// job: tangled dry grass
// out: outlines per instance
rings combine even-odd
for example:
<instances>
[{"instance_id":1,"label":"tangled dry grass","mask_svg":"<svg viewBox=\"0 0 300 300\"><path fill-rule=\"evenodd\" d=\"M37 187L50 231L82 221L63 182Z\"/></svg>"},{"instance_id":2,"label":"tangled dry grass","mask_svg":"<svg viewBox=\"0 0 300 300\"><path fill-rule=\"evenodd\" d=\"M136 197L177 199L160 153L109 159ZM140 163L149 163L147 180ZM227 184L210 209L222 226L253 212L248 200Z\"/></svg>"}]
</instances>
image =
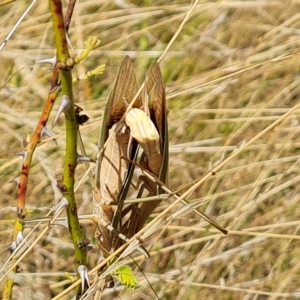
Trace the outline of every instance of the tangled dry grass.
<instances>
[{"instance_id":1,"label":"tangled dry grass","mask_svg":"<svg viewBox=\"0 0 300 300\"><path fill-rule=\"evenodd\" d=\"M271 299L300 298L299 221L299 108L288 115L283 115L299 103L300 88L299 67L300 1L227 1L215 2L203 0L196 8L191 18L161 64L166 86L169 112L170 160L170 186L172 190L186 190L206 175L210 169L226 162L214 176L209 176L187 199L230 231L226 237L220 234L189 209L183 212L181 203L174 207L162 220L162 224L145 244L152 258L135 257L160 299ZM76 103L83 107L90 117L89 123L80 128L87 154L94 158L96 154L97 136L108 91L122 57L127 53L133 58L140 82L149 66L161 53L175 32L190 5L188 1L167 2L163 1L83 1L77 2L70 30L70 37L75 53L83 47L84 39L94 34L103 42L74 72L75 76L103 63L107 64L105 74L79 83L75 86ZM38 1L0 53L0 124L1 128L0 161L0 178L1 192L0 223L1 265L7 258L9 253L4 250L10 243L15 215L15 184L9 182L20 173L21 159L15 155L20 149L24 138L34 130L49 89L50 75L49 68L35 64L37 60L53 56L53 36L47 2ZM54 226L21 263L14 299L23 299L25 290L27 299L48 299L61 291L65 272L73 272L72 245L66 228ZM64 130L63 121L53 129L58 144L50 140L43 141L37 149L28 187L28 220L42 218L61 197L56 188L55 174L61 174L64 150ZM0 40L4 38L29 3L14 2L0 7ZM126 290L120 294L121 299L155 299L155 294L130 258L126 262L133 267L142 287L133 292ZM83 218L92 212L92 197L89 183L85 181L77 190L79 211ZM87 236L93 241L93 249L89 254L91 266L95 265L98 257L93 224L82 221ZM162 203L153 216L163 211L172 203L173 199ZM80 166L77 171L77 180L82 178L86 168ZM266 131L269 125L279 120L278 125ZM44 221L35 234L48 224ZM257 137L251 144L244 144Z\"/></svg>"}]
</instances>

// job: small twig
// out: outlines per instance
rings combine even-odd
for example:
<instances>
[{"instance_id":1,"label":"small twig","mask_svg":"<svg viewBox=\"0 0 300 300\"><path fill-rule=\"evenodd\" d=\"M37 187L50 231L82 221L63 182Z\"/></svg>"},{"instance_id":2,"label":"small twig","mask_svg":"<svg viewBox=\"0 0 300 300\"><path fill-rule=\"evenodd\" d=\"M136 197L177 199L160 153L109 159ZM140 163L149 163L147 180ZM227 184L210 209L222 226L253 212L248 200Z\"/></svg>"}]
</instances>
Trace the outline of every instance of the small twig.
<instances>
[{"instance_id":1,"label":"small twig","mask_svg":"<svg viewBox=\"0 0 300 300\"><path fill-rule=\"evenodd\" d=\"M74 9L76 2L76 0L69 0L68 6L66 11L65 20L65 26L66 32L68 32L70 24L70 23Z\"/></svg>"}]
</instances>

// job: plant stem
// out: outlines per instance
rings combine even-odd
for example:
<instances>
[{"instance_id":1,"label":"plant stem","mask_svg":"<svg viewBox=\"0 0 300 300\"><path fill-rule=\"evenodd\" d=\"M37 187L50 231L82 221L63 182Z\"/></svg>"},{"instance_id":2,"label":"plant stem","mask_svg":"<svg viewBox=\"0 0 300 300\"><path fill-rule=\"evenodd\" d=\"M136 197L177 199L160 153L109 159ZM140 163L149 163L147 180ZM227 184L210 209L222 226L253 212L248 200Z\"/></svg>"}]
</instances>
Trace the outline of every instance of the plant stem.
<instances>
[{"instance_id":1,"label":"plant stem","mask_svg":"<svg viewBox=\"0 0 300 300\"><path fill-rule=\"evenodd\" d=\"M75 114L73 93L72 88L72 75L70 69L65 67L60 69L59 74L60 83L61 83L62 94L68 96L71 102L70 108L65 112L66 140L66 154L65 158L63 183L66 188L66 192L64 196L68 201L67 214L69 229L74 246L76 267L80 265L86 265L86 249L79 247L79 243L83 239L83 235L80 226L74 192L74 175L77 162L77 140L78 126ZM57 53L57 65L65 62L69 57L68 47L62 9L62 5L60 0L49 0L49 4L53 22L53 30L55 34L55 38ZM81 287L77 287L77 299L81 294ZM79 278L78 273L77 276Z\"/></svg>"}]
</instances>

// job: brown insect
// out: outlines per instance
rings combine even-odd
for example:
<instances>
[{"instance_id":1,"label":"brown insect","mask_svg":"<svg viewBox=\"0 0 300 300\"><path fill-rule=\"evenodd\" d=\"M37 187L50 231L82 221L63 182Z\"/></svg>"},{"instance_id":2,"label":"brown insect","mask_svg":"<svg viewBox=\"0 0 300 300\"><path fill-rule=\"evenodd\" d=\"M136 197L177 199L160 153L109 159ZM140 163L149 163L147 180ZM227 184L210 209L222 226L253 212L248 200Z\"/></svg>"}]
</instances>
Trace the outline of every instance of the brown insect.
<instances>
[{"instance_id":1,"label":"brown insect","mask_svg":"<svg viewBox=\"0 0 300 300\"><path fill-rule=\"evenodd\" d=\"M110 233L107 224L112 224L112 228L129 238L140 229L160 201L149 202L139 205L131 205L124 208L124 202L130 185L139 146L142 150L140 164L163 182L167 180L168 149L165 92L161 73L158 64L154 64L150 70L144 92L145 96L143 100L139 96L125 117L125 123L121 122L128 104L134 97L138 90L131 60L127 55L123 60L118 72L113 88L109 95L103 119L102 127L98 145L102 151L97 162L96 179L97 189L94 194L94 211L98 215L99 245L105 256L109 254L124 242ZM139 189L138 196L140 197L145 189L149 191L149 195L154 195L160 192L156 184L142 175L143 185ZM116 207L104 204L110 201L119 203ZM130 137L134 139L130 143Z\"/></svg>"}]
</instances>

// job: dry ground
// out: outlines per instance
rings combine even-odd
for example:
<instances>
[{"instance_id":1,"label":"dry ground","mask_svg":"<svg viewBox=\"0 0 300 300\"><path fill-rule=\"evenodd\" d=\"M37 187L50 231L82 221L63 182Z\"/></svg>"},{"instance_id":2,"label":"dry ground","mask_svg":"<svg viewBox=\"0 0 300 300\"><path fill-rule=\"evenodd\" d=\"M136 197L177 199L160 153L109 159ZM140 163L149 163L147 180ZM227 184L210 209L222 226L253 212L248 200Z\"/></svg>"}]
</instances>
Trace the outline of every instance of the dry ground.
<instances>
[{"instance_id":1,"label":"dry ground","mask_svg":"<svg viewBox=\"0 0 300 300\"><path fill-rule=\"evenodd\" d=\"M298 109L285 118L281 117L300 102L299 54L300 50L300 1L212 1L202 0L161 64L166 86L169 114L170 158L170 185L173 190L183 186L185 190L226 159L226 164L202 183L188 199L230 231L225 237L190 210L171 216L183 206L178 205L168 214L169 218L145 244L151 253L151 259L135 257L160 299L272 299L300 298L299 221L299 189L300 118ZM76 103L82 106L91 118L81 130L87 153L92 157L96 156L96 146L103 110L108 92L122 58L127 53L133 58L138 78L142 81L149 66L162 52L178 27L190 5L189 1L101 1L81 0L76 5L70 31L74 53L83 48L83 42L89 35L95 35L103 42L74 72L75 76L105 62L105 74L80 83L75 86ZM22 140L34 130L49 89L50 69L44 65L38 65L34 62L54 55L52 26L47 2L39 0L0 53L0 156L0 246L3 251L10 244L15 214L16 185L9 182L20 173L21 159L15 155L21 148ZM64 272L74 272L71 241L66 229L52 228L20 265L22 275L18 276L13 299L20 299L22 292L29 299L49 299L63 289L52 285L64 280ZM61 174L64 151L64 129L62 118L60 124L53 129L58 145L48 140L40 144L35 153L28 189L28 220L44 216L60 198L55 183L54 174ZM18 1L0 7L0 40L4 39L30 1ZM133 292L126 290L113 299L155 299L154 293L132 261L128 260L139 280L141 287ZM90 184L85 181L77 191L80 215L92 213ZM236 156L235 153L279 118L283 119L272 129L266 131ZM88 237L93 240L94 227L89 224L82 224ZM92 268L98 256L94 239L94 249L89 255ZM161 203L154 216L163 211L174 199ZM0 259L1 265L9 255L5 250ZM82 165L76 173L79 180L84 172Z\"/></svg>"}]
</instances>

